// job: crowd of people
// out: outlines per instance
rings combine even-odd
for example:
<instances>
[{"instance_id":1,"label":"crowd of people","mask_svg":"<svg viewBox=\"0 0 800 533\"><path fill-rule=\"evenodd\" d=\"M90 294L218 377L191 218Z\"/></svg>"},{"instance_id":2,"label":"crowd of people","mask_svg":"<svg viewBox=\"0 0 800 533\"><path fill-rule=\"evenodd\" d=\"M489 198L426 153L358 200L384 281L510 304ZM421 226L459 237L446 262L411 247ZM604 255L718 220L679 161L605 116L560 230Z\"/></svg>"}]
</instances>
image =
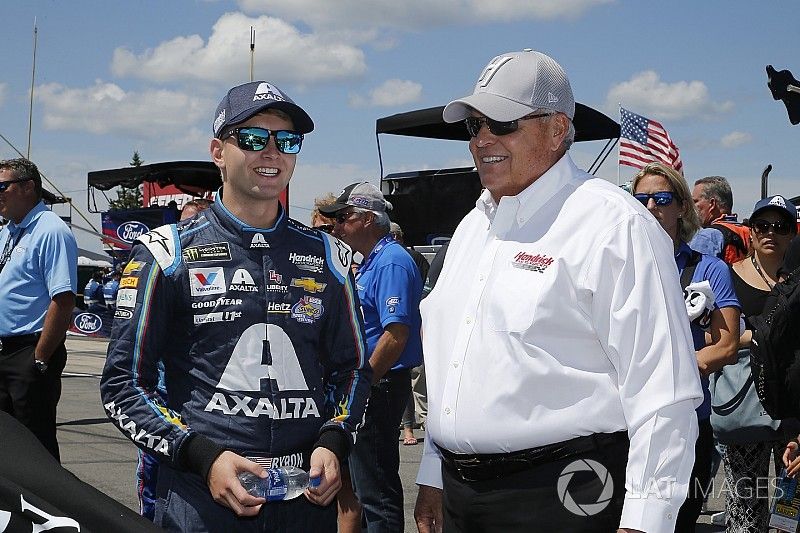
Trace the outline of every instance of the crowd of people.
<instances>
[{"instance_id":1,"label":"crowd of people","mask_svg":"<svg viewBox=\"0 0 800 533\"><path fill-rule=\"evenodd\" d=\"M727 483L724 522L729 532L766 532L769 510L762 484L772 459L797 471L798 420L771 421L754 432L743 417L722 422L717 408L729 381L748 371L753 317L761 313L771 290L797 262L797 209L780 194L759 200L747 222L736 219L730 185L719 175L696 180L692 189L680 172L660 163L649 163L635 175L629 193L576 167L569 153L575 134L575 102L567 74L552 57L529 50L497 55L480 74L473 93L446 105L442 119L466 124L471 154L485 190L432 263L403 243L402 229L390 220L392 205L375 185L359 181L317 200L309 227L288 217L278 198L291 179L304 138L315 129L311 117L282 90L265 80L232 87L214 114L210 152L224 182L214 202L189 202L177 222L139 236L123 269L93 276L83 293L86 305L114 307L115 320L100 388L105 413L141 451L136 483L143 514L169 531L404 531L403 492L399 474L399 444L416 445L415 427L426 430L414 514L419 532L517 531L648 532L693 531L721 461ZM0 215L12 221L0 233L0 408L23 422L58 459L54 415L66 356L64 336L76 293L76 244L66 226L42 205L39 171L26 160L0 161ZM313 480L302 497L274 503L246 492L237 477L246 471L260 477L279 465L304 468Z\"/></svg>"}]
</instances>

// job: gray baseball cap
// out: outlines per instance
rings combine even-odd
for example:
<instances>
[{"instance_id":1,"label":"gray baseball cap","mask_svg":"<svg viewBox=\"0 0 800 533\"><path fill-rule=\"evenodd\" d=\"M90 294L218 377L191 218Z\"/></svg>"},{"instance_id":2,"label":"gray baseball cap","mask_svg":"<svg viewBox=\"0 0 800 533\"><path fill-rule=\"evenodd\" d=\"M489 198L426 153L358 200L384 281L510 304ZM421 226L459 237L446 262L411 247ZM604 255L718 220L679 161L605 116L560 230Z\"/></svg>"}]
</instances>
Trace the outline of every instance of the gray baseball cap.
<instances>
[{"instance_id":1,"label":"gray baseball cap","mask_svg":"<svg viewBox=\"0 0 800 533\"><path fill-rule=\"evenodd\" d=\"M213 123L213 133L216 138L227 128L241 123L269 108L282 110L291 118L296 131L304 134L313 131L314 125L309 115L278 87L268 82L262 81L254 81L234 87L230 90L218 105Z\"/></svg>"},{"instance_id":2,"label":"gray baseball cap","mask_svg":"<svg viewBox=\"0 0 800 533\"><path fill-rule=\"evenodd\" d=\"M392 209L392 204L386 200L380 190L375 186L367 182L359 182L348 185L340 194L334 203L324 206L320 206L319 211L325 215L331 215L347 207L357 207L375 211L385 212Z\"/></svg>"},{"instance_id":3,"label":"gray baseball cap","mask_svg":"<svg viewBox=\"0 0 800 533\"><path fill-rule=\"evenodd\" d=\"M494 58L483 70L477 82L473 94L450 102L443 111L444 122L452 123L468 118L473 108L487 117L499 121L512 121L539 110L549 110L563 113L572 120L575 113L575 103L573 93L565 71L555 60L540 52L527 49L520 52L505 53Z\"/></svg>"}]
</instances>

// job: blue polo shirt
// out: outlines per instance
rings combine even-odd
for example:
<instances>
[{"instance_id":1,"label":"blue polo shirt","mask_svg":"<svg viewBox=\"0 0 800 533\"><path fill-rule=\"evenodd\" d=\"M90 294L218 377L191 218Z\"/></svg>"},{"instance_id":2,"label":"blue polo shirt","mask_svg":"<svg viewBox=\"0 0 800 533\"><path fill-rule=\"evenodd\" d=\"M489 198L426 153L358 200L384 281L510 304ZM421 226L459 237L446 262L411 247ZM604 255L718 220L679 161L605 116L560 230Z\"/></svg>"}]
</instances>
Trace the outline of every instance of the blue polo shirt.
<instances>
[{"instance_id":1,"label":"blue polo shirt","mask_svg":"<svg viewBox=\"0 0 800 533\"><path fill-rule=\"evenodd\" d=\"M391 370L416 367L422 363L422 346L420 333L421 321L419 306L422 290L422 279L418 268L402 245L394 240L390 235L380 240L359 268L356 275L356 284L363 312L368 353L372 354L386 326L393 323L400 323L409 326L409 336L402 354Z\"/></svg>"},{"instance_id":2,"label":"blue polo shirt","mask_svg":"<svg viewBox=\"0 0 800 533\"><path fill-rule=\"evenodd\" d=\"M77 293L77 246L75 238L66 224L41 201L33 207L18 225L11 221L0 232L0 251L5 250L8 241L16 243L0 275L0 336L25 335L43 330L44 318L52 297L63 292Z\"/></svg>"},{"instance_id":3,"label":"blue polo shirt","mask_svg":"<svg viewBox=\"0 0 800 533\"><path fill-rule=\"evenodd\" d=\"M728 265L720 259L703 253L691 279L692 283L703 281L708 281L715 296L714 310L728 307L742 308L735 293ZM711 397L708 377L701 376L701 380L704 394L704 402L696 409L699 420L709 419L711 412ZM688 244L682 242L676 253L675 258L679 273L683 271L691 255L692 251ZM695 351L699 350L705 346L705 334L703 329L693 321L690 324Z\"/></svg>"}]
</instances>

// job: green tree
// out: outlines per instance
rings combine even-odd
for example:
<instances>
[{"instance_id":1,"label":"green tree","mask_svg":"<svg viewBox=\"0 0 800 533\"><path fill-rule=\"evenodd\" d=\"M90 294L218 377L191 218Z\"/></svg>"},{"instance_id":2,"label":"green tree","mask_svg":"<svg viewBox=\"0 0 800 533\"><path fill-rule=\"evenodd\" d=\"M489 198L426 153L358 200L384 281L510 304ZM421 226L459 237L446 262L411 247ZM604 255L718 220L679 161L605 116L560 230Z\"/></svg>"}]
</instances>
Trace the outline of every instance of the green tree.
<instances>
[{"instance_id":1,"label":"green tree","mask_svg":"<svg viewBox=\"0 0 800 533\"><path fill-rule=\"evenodd\" d=\"M117 188L117 200L109 200L109 210L124 210L141 208L143 200L142 189L142 185L137 185L133 187L121 186ZM133 154L130 166L135 167L141 166L144 162L136 149Z\"/></svg>"}]
</instances>

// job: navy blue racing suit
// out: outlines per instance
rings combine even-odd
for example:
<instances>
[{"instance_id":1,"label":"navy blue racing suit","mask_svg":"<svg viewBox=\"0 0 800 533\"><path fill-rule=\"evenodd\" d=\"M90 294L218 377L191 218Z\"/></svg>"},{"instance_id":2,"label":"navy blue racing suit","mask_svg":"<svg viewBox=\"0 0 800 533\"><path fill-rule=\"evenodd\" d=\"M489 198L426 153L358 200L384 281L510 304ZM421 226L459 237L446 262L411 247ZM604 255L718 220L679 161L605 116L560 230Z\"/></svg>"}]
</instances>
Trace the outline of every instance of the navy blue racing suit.
<instances>
[{"instance_id":1,"label":"navy blue racing suit","mask_svg":"<svg viewBox=\"0 0 800 533\"><path fill-rule=\"evenodd\" d=\"M111 341L100 387L105 410L126 437L160 461L155 522L168 529L200 531L264 531L335 530L336 506L318 507L303 498L264 505L258 519L238 519L233 512L213 502L205 480L215 458L228 449L268 467L289 464L308 468L309 453L320 445L333 451L341 461L348 455L363 415L370 387L371 370L368 364L359 302L350 270L351 250L341 241L289 219L281 209L275 225L268 229L251 228L223 207L221 195L211 208L188 220L153 230L137 239L120 283ZM158 392L158 363L163 363L166 398Z\"/></svg>"}]
</instances>

